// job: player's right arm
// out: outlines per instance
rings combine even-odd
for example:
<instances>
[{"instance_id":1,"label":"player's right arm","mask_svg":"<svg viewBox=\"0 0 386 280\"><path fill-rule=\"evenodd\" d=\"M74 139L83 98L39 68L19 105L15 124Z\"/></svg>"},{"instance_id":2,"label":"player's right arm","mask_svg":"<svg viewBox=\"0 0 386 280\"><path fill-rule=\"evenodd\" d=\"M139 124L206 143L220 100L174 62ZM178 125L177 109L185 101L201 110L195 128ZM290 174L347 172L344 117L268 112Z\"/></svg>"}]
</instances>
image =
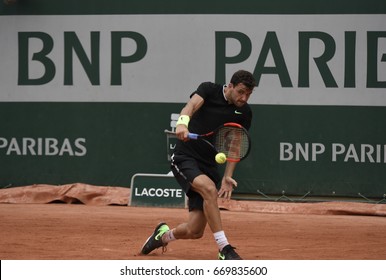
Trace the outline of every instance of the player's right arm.
<instances>
[{"instance_id":1,"label":"player's right arm","mask_svg":"<svg viewBox=\"0 0 386 280\"><path fill-rule=\"evenodd\" d=\"M199 95L198 94L194 94L190 99L188 102L180 112L180 116L189 116L189 118L193 116L196 111L199 110L204 103L204 99ZM183 140L187 140L189 131L187 126L183 124L179 124L176 128L176 135L178 139Z\"/></svg>"}]
</instances>

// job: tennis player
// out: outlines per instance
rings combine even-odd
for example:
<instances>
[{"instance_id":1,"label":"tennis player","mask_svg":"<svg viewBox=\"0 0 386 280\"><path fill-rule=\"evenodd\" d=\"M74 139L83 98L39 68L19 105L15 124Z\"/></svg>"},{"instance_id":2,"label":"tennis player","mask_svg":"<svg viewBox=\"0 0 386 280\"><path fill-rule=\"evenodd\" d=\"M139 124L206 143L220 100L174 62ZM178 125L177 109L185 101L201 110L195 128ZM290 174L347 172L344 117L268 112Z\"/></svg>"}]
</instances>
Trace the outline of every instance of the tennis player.
<instances>
[{"instance_id":1,"label":"tennis player","mask_svg":"<svg viewBox=\"0 0 386 280\"><path fill-rule=\"evenodd\" d=\"M141 250L141 254L148 254L161 246L164 253L169 242L181 239L197 239L203 236L206 224L210 227L219 250L218 256L219 260L240 260L241 258L235 250L236 248L230 245L223 229L217 198L231 199L233 188L237 186L237 182L232 177L236 166L236 162L227 162L222 179L219 173L214 152L210 146L203 141L188 141L188 132L203 134L214 130L219 126L228 122L234 122L240 124L248 130L251 126L252 114L250 107L247 102L256 84L254 77L249 71L239 70L233 74L229 84L223 85L207 82L201 83L197 89L191 94L190 99L180 113L176 128L176 135L178 139L174 152L171 158L171 169L176 179L189 199L188 203L189 213L188 220L172 229L165 223L158 224L153 233L146 241Z\"/></svg>"}]
</instances>

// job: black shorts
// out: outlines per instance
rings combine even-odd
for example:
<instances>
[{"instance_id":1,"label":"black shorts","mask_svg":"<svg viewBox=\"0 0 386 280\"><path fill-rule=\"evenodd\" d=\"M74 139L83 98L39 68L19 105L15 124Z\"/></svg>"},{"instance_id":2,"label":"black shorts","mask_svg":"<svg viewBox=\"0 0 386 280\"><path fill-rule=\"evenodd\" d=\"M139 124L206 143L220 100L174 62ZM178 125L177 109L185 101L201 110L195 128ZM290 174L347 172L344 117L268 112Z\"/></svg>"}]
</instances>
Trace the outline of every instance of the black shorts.
<instances>
[{"instance_id":1,"label":"black shorts","mask_svg":"<svg viewBox=\"0 0 386 280\"><path fill-rule=\"evenodd\" d=\"M209 166L198 161L190 156L179 154L174 153L171 158L171 169L177 181L189 199L188 203L189 211L191 211L194 209L198 209L203 210L203 199L200 194L196 192L191 189L191 184L196 177L203 174L207 175L215 184L218 187L221 179L216 166Z\"/></svg>"}]
</instances>

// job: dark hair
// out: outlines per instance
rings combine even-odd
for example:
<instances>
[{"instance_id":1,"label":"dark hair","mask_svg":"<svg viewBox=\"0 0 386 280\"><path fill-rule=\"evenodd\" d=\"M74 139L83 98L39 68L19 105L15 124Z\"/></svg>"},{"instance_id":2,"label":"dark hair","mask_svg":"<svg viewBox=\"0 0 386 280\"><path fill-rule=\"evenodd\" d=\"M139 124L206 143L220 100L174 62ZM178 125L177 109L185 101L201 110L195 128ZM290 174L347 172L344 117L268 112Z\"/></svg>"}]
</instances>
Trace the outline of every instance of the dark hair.
<instances>
[{"instance_id":1,"label":"dark hair","mask_svg":"<svg viewBox=\"0 0 386 280\"><path fill-rule=\"evenodd\" d=\"M251 73L245 70L238 70L238 71L234 73L230 81L230 83L231 83L235 86L240 83L244 84L248 89L253 90L254 87L256 87L256 83L255 79Z\"/></svg>"}]
</instances>

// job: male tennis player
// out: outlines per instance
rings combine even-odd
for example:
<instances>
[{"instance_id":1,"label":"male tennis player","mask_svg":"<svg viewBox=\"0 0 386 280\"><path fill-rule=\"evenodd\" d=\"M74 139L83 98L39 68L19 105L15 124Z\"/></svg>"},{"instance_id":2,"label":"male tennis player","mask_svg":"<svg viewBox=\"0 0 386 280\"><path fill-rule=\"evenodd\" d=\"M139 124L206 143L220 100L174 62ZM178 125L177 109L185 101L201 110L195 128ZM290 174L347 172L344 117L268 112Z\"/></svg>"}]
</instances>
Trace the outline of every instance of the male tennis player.
<instances>
[{"instance_id":1,"label":"male tennis player","mask_svg":"<svg viewBox=\"0 0 386 280\"><path fill-rule=\"evenodd\" d=\"M217 201L218 197L227 199L231 198L233 187L237 187L237 183L232 177L237 163L228 161L222 179L218 172L212 148L203 141L188 141L188 132L203 134L214 130L221 125L228 122L234 122L240 124L248 130L251 124L252 112L247 102L256 84L254 77L250 72L241 69L232 75L229 85L221 85L208 82L203 83L191 94L190 99L181 111L176 128L177 144L171 159L171 169L176 179L188 197L189 214L188 221L170 229L166 223L161 223L155 228L154 232L146 241L141 250L141 254L148 254L161 246L164 251L168 243L180 239L197 239L203 236L206 224L209 225L219 249L218 258L222 260L240 260L241 258L235 250L229 243L223 229L220 212Z\"/></svg>"}]
</instances>

